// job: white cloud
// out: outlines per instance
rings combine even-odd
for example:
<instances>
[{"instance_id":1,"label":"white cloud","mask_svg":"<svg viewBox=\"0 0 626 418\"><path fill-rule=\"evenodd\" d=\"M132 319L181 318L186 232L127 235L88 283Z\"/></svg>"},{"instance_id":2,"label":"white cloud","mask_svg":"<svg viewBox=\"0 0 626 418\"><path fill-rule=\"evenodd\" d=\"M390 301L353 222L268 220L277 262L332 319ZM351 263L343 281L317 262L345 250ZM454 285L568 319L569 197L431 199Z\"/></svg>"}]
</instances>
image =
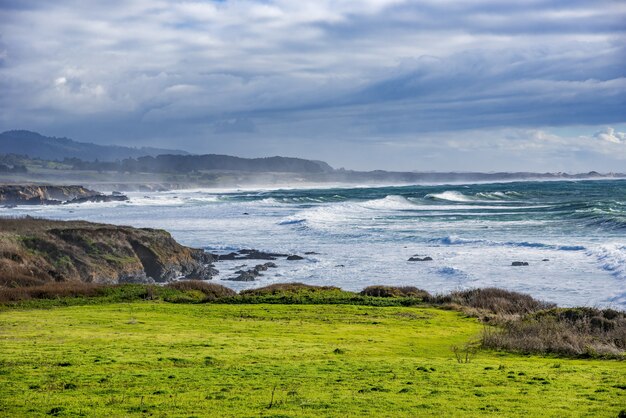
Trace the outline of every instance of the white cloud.
<instances>
[{"instance_id":1,"label":"white cloud","mask_svg":"<svg viewBox=\"0 0 626 418\"><path fill-rule=\"evenodd\" d=\"M505 2L498 0L363 0L264 0L202 1L148 0L92 2L87 6L79 0L60 0L52 2L25 2L20 8L0 7L0 130L21 127L104 142L111 137L148 142L158 137L165 146L169 135L179 141L175 146L208 151L225 137L240 135L240 147L284 141L315 142L317 151L343 140L361 144L399 144L419 147L432 145L427 138L448 138L446 143L471 155L473 147L484 151L491 146L509 152L537 150L596 152L609 156L616 144L625 142L623 133L603 131L594 140L557 136L538 126L619 126L624 123L626 86L623 64L626 53L626 7L612 0L597 0L592 9L585 0Z\"/></svg>"},{"instance_id":2,"label":"white cloud","mask_svg":"<svg viewBox=\"0 0 626 418\"><path fill-rule=\"evenodd\" d=\"M595 138L600 140L618 144L622 143L626 143L626 133L622 132L617 132L613 127L607 127L602 130L597 132L593 136Z\"/></svg>"}]
</instances>

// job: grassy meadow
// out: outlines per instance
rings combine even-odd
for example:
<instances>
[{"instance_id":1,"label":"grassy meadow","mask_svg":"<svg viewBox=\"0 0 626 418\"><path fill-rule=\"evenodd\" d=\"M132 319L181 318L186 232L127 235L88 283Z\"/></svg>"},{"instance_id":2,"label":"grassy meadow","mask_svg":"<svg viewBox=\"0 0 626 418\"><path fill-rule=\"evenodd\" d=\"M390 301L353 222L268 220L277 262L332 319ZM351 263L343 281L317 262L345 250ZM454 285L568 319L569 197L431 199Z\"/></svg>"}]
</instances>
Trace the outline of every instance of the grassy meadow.
<instances>
[{"instance_id":1,"label":"grassy meadow","mask_svg":"<svg viewBox=\"0 0 626 418\"><path fill-rule=\"evenodd\" d=\"M364 306L343 304L301 305L273 304L177 304L154 300L53 307L49 309L18 307L0 310L0 416L173 416L189 417L214 416L361 416L384 417L413 416L617 416L626 406L626 363L622 361L531 356L483 350L465 352L466 343L477 340L484 326L476 319L455 311L425 306Z\"/></svg>"}]
</instances>

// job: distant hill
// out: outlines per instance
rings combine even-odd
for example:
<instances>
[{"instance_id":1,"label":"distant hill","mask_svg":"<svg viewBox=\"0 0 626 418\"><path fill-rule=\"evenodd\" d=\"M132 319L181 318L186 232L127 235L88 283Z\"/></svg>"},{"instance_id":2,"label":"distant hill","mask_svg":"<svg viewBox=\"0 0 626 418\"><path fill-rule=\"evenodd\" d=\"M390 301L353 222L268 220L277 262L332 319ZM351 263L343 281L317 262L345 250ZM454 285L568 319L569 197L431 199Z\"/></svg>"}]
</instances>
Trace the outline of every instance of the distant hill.
<instances>
[{"instance_id":1,"label":"distant hill","mask_svg":"<svg viewBox=\"0 0 626 418\"><path fill-rule=\"evenodd\" d=\"M144 147L138 148L119 146L109 146L80 142L65 138L47 137L35 132L24 130L13 130L0 133L0 154L25 155L31 158L49 161L63 161L70 164L76 169L135 172L162 173L187 173L192 171L211 170L251 172L324 173L334 172L333 168L323 161L318 161L286 157L246 158L224 155L209 154L205 155L193 155L184 151Z\"/></svg>"},{"instance_id":2,"label":"distant hill","mask_svg":"<svg viewBox=\"0 0 626 418\"><path fill-rule=\"evenodd\" d=\"M18 154L46 160L62 160L66 158L76 158L86 161L114 161L129 158L136 158L144 156L154 156L162 154L189 155L186 151L146 147L138 148L110 145L99 145L91 143L79 142L66 138L47 137L35 132L24 130L12 130L0 133L0 154Z\"/></svg>"},{"instance_id":3,"label":"distant hill","mask_svg":"<svg viewBox=\"0 0 626 418\"><path fill-rule=\"evenodd\" d=\"M333 168L325 162L309 160L299 158L283 157L278 156L261 158L244 158L225 155L207 154L209 155L191 155L187 156L175 155L161 155L154 158L146 157L138 159L138 165L148 165L156 170L156 172L165 171L170 168L189 170L221 170L236 171L259 172L282 172L305 173L319 173L332 172Z\"/></svg>"},{"instance_id":4,"label":"distant hill","mask_svg":"<svg viewBox=\"0 0 626 418\"><path fill-rule=\"evenodd\" d=\"M261 158L244 158L232 156L211 154L201 155L181 155L163 154L155 157L151 156L146 156L133 159L125 159L119 162L112 163L108 162L86 162L78 160L66 160L66 163L72 164L74 169L88 170L130 172L183 174L197 171L224 171L262 173L289 173L318 174L335 172L333 168L325 162L295 158L278 156Z\"/></svg>"}]
</instances>

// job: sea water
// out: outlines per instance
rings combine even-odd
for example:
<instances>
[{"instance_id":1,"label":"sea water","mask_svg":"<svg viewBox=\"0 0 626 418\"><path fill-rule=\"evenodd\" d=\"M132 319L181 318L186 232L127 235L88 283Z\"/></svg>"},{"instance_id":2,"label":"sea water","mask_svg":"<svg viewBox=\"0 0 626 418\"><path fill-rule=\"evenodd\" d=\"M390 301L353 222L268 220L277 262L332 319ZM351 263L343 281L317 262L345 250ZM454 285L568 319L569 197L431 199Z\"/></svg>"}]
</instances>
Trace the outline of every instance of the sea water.
<instances>
[{"instance_id":1,"label":"sea water","mask_svg":"<svg viewBox=\"0 0 626 418\"><path fill-rule=\"evenodd\" d=\"M358 290L372 284L411 285L436 293L459 289L495 286L521 292L565 306L580 305L626 307L626 180L598 180L592 181L519 182L486 184L418 185L386 187L340 187L251 190L188 190L130 193L128 202L100 203L9 208L0 209L1 216L29 215L57 219L72 219L166 229L182 244L202 248L212 252L228 252L247 248L305 256L301 261L276 260L277 268L268 270L255 282L236 282L224 280L235 275L234 271L259 264L255 260L219 262L215 265L221 273L213 280L237 290L280 282L295 281L319 285L333 285L349 290ZM411 256L432 257L432 261L407 261ZM513 261L527 262L529 266L513 267Z\"/></svg>"}]
</instances>

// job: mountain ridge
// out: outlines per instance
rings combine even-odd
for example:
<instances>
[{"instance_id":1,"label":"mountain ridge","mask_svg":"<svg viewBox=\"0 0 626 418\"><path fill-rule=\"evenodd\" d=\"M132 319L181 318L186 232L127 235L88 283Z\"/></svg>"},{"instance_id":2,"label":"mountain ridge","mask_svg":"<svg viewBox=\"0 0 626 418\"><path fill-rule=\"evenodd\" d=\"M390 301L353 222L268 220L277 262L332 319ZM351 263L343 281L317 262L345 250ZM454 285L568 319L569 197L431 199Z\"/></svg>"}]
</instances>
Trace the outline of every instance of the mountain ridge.
<instances>
[{"instance_id":1,"label":"mountain ridge","mask_svg":"<svg viewBox=\"0 0 626 418\"><path fill-rule=\"evenodd\" d=\"M184 155L191 155L187 151L172 149L149 147L136 148L117 145L103 145L78 141L65 137L53 137L45 136L37 132L26 130L10 130L0 133L0 154L12 154L27 155L32 158L39 158L49 160L62 160L66 158L77 158L87 161L114 161L129 158L136 158L144 156L154 156L163 154Z\"/></svg>"},{"instance_id":2,"label":"mountain ridge","mask_svg":"<svg viewBox=\"0 0 626 418\"><path fill-rule=\"evenodd\" d=\"M4 131L0 136L0 182L23 182L60 181L64 184L68 181L92 184L105 183L120 185L130 182L139 184L154 181L197 186L231 186L247 184L273 184L291 182L366 184L411 184L435 182L485 182L539 180L568 180L626 178L626 173L601 173L594 171L583 173L543 172L477 172L395 171L379 170L363 171L335 169L323 161L300 158L279 156L250 158L219 154L175 154L176 150L153 148L133 148L82 143L66 138L46 137L34 132L24 130ZM12 149L7 149L7 138L14 141L24 141L28 144ZM117 158L111 159L111 153L104 155L98 152L112 149ZM86 146L90 152L89 157L71 156L84 154ZM32 156L45 161L31 161ZM129 157L128 152L142 155ZM90 174L86 177L80 177L81 172Z\"/></svg>"},{"instance_id":3,"label":"mountain ridge","mask_svg":"<svg viewBox=\"0 0 626 418\"><path fill-rule=\"evenodd\" d=\"M333 172L333 168L325 162L300 158L279 156L248 158L219 154L192 154L185 151L146 147L135 148L113 145L109 146L75 141L67 138L46 137L36 132L25 130L13 130L0 133L0 154L26 155L30 158L36 158L49 161L63 161L84 169L104 170L108 169L132 171L150 170L154 172L187 172L193 170L221 170L251 172L275 172L312 173Z\"/></svg>"}]
</instances>

